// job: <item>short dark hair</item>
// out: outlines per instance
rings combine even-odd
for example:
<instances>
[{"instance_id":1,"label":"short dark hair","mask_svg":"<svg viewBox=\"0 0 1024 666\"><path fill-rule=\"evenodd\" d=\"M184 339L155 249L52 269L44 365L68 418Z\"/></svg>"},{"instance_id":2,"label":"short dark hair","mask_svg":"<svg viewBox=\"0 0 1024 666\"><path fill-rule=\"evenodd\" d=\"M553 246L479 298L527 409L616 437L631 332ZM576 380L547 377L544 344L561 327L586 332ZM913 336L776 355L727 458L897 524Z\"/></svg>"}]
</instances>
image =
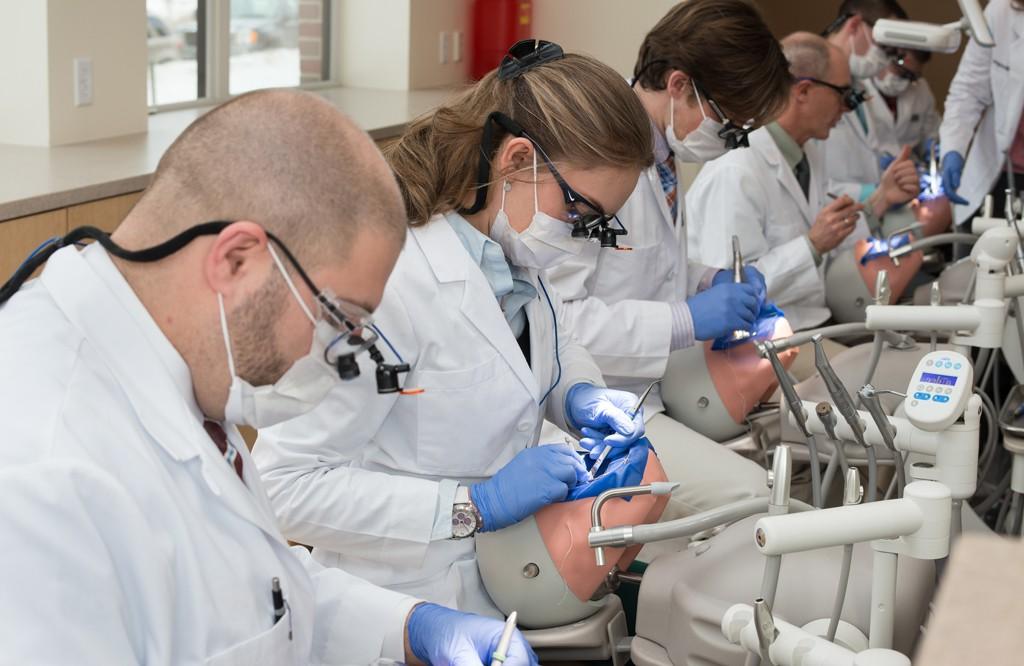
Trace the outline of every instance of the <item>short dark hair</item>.
<instances>
[{"instance_id":1,"label":"short dark hair","mask_svg":"<svg viewBox=\"0 0 1024 666\"><path fill-rule=\"evenodd\" d=\"M756 8L746 0L688 0L673 7L650 31L643 40L634 69L636 83L649 90L664 90L669 72L673 70L683 71L698 82L702 91L715 100L734 121L744 122L752 118L757 125L770 121L782 110L787 102L792 81L782 49Z\"/></svg>"},{"instance_id":2,"label":"short dark hair","mask_svg":"<svg viewBox=\"0 0 1024 666\"><path fill-rule=\"evenodd\" d=\"M897 0L843 0L839 7L836 19L826 29L822 35L827 36L840 30L848 19L856 15L860 17L872 27L880 19L894 18L906 20L910 17Z\"/></svg>"}]
</instances>

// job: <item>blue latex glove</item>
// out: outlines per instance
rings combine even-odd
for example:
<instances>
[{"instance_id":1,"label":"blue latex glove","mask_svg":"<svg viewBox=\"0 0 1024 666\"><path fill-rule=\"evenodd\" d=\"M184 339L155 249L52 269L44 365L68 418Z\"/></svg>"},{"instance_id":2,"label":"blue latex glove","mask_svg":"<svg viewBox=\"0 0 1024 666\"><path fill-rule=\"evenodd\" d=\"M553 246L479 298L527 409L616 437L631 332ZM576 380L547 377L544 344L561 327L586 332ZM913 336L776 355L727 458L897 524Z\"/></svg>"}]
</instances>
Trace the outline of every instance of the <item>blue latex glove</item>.
<instances>
[{"instance_id":1,"label":"blue latex glove","mask_svg":"<svg viewBox=\"0 0 1024 666\"><path fill-rule=\"evenodd\" d=\"M712 351L725 350L746 343L774 338L776 325L779 319L784 317L784 312L772 303L766 303L762 307L758 315L757 321L752 329L748 330L749 337L738 339L733 339L732 333L715 339L712 345Z\"/></svg>"},{"instance_id":2,"label":"blue latex glove","mask_svg":"<svg viewBox=\"0 0 1024 666\"><path fill-rule=\"evenodd\" d=\"M948 199L955 204L968 205L968 201L959 196L956 191L959 189L964 163L963 157L959 152L953 151L943 155L941 166L942 180L943 188Z\"/></svg>"},{"instance_id":3,"label":"blue latex glove","mask_svg":"<svg viewBox=\"0 0 1024 666\"><path fill-rule=\"evenodd\" d=\"M898 248L911 242L911 238L909 232L892 238L891 242L886 239L881 239L873 237L868 237L869 248L867 252L861 257L860 261L861 265L866 265L871 261L881 258L888 258L890 250Z\"/></svg>"},{"instance_id":4,"label":"blue latex glove","mask_svg":"<svg viewBox=\"0 0 1024 666\"><path fill-rule=\"evenodd\" d=\"M638 396L629 392L604 388L582 382L571 387L566 396L566 413L570 425L580 431L584 436L579 442L582 447L589 450L591 457L597 457L605 448L620 449L628 448L645 434L645 429L642 407L632 419L630 414L637 404Z\"/></svg>"},{"instance_id":5,"label":"blue latex glove","mask_svg":"<svg viewBox=\"0 0 1024 666\"><path fill-rule=\"evenodd\" d=\"M482 531L495 531L521 521L546 505L564 500L570 491L578 484L589 480L587 470L578 454L563 445L543 445L522 450L490 479L471 485L469 489L471 498L483 521Z\"/></svg>"},{"instance_id":6,"label":"blue latex glove","mask_svg":"<svg viewBox=\"0 0 1024 666\"><path fill-rule=\"evenodd\" d=\"M751 265L743 265L743 283L751 285L755 287L755 293L757 300L757 306L759 309L765 304L767 297L766 281L762 273L755 267ZM711 285L714 286L721 284L733 284L733 274L731 270L719 270L712 279Z\"/></svg>"},{"instance_id":7,"label":"blue latex glove","mask_svg":"<svg viewBox=\"0 0 1024 666\"><path fill-rule=\"evenodd\" d=\"M895 160L895 156L887 152L882 154L879 158L879 163L880 171L884 172Z\"/></svg>"},{"instance_id":8,"label":"blue latex glove","mask_svg":"<svg viewBox=\"0 0 1024 666\"><path fill-rule=\"evenodd\" d=\"M504 626L504 621L457 611L431 603L421 603L412 610L407 623L409 648L418 659L427 664L442 664L456 666L476 666L489 665L497 648ZM508 666L528 666L539 665L538 658L517 629L513 634L503 665Z\"/></svg>"},{"instance_id":9,"label":"blue latex glove","mask_svg":"<svg viewBox=\"0 0 1024 666\"><path fill-rule=\"evenodd\" d=\"M764 300L765 287L763 277L752 267L744 266L744 283L738 284L733 283L731 271L720 271L713 280L711 287L692 296L686 302L689 307L694 326L694 333L697 340L712 340L738 330L751 330ZM748 270L756 272L755 279Z\"/></svg>"}]
</instances>

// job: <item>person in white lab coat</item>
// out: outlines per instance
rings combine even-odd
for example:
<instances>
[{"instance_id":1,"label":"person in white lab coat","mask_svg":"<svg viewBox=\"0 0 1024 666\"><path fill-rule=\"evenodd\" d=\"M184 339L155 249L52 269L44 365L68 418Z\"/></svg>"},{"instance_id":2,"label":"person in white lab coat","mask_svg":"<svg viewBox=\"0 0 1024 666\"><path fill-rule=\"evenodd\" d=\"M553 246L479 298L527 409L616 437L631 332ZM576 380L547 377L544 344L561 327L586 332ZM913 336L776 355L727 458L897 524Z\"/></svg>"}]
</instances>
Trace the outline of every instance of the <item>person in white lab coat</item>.
<instances>
[{"instance_id":1,"label":"person in white lab coat","mask_svg":"<svg viewBox=\"0 0 1024 666\"><path fill-rule=\"evenodd\" d=\"M810 139L824 140L850 107L852 88L846 54L811 33L794 33L781 42L793 75L788 106L778 120L750 135L750 150L733 151L703 167L687 196L688 240L695 254L708 265L728 265L731 235L741 238L746 258L765 275L768 297L782 308L794 329L807 329L824 323L831 315L825 302L824 270L830 254L855 232L862 206L846 195L829 201L821 146ZM902 199L908 187L917 188L916 171L901 181L889 171L877 192L884 207ZM857 235L867 235L862 223Z\"/></svg>"},{"instance_id":2,"label":"person in white lab coat","mask_svg":"<svg viewBox=\"0 0 1024 666\"><path fill-rule=\"evenodd\" d=\"M1016 190L1024 189L1024 4L1018 0L992 0L983 11L995 41L995 46L987 49L971 39L965 49L945 101L945 114L940 130L943 186L954 206L954 220L957 225L965 223L982 204L986 195L992 193L995 200L994 215L1004 215L1006 189L1009 184L1006 166L1010 163Z\"/></svg>"},{"instance_id":3,"label":"person in white lab coat","mask_svg":"<svg viewBox=\"0 0 1024 666\"><path fill-rule=\"evenodd\" d=\"M12 663L139 664L252 664L367 663L381 659L488 663L503 628L501 621L453 612L372 585L338 569L326 569L283 539L237 425L261 426L308 410L339 380L338 371L324 360L338 349L348 350L349 325L361 325L379 300L405 234L399 190L372 142L329 104L304 92L253 92L210 112L187 129L162 158L150 187L111 238L94 228L79 229L40 250L0 291L0 484L3 488L0 631L4 660ZM519 635L513 648L518 665L537 663ZM48 258L40 279L20 285ZM74 245L85 238L99 241L80 250Z\"/></svg>"},{"instance_id":4,"label":"person in white lab coat","mask_svg":"<svg viewBox=\"0 0 1024 666\"><path fill-rule=\"evenodd\" d=\"M727 117L758 125L775 117L788 100L790 76L780 46L754 6L743 0L694 0L676 5L645 36L636 65L633 87L647 112L654 136L654 164L644 171L625 205L616 214L629 233L623 239L628 251L604 251L594 246L547 271L551 280L566 302L567 321L597 362L610 385L639 393L647 383L664 375L671 352L750 326L760 299L755 286L764 284L756 268L748 268L753 285L732 285L732 274L689 259L687 249L684 191L678 180L679 164L708 162L730 149L720 133ZM645 403L648 426L672 480L680 482L667 517L679 517L766 492L764 468L667 417L657 385Z\"/></svg>"},{"instance_id":5,"label":"person in white lab coat","mask_svg":"<svg viewBox=\"0 0 1024 666\"><path fill-rule=\"evenodd\" d=\"M880 164L881 149L877 118L869 110L866 104L860 104L845 114L823 142L829 193L846 195L863 204L869 227L873 229L880 226L880 220L891 205L909 203L919 192L919 188L907 192L905 196L887 205L878 190L882 180L893 172L895 177L905 179L912 172L916 174L916 167L908 154L903 153L902 148L893 153L896 158L883 170ZM840 4L838 17L825 31L826 39L848 58L853 84L862 94L871 78L881 73L890 63L889 55L873 41L872 28L877 20L884 18L907 19L907 14L895 0L845 0Z\"/></svg>"},{"instance_id":6,"label":"person in white lab coat","mask_svg":"<svg viewBox=\"0 0 1024 666\"><path fill-rule=\"evenodd\" d=\"M923 78L923 69L932 54L924 51L899 50L886 68L866 82L868 95L865 104L872 119L876 137L877 152L880 156L880 167L886 168L901 151L904 145L909 145L918 156L927 162L933 145L937 145L938 132L942 117L937 111L935 99L927 80Z\"/></svg>"},{"instance_id":7,"label":"person in white lab coat","mask_svg":"<svg viewBox=\"0 0 1024 666\"><path fill-rule=\"evenodd\" d=\"M313 547L313 558L390 588L455 608L498 614L482 583L475 559L475 532L501 529L566 496L586 475L579 456L567 445L536 446L544 417L580 438L584 446L630 446L643 432L642 411L630 419L637 395L604 388L600 371L565 323L565 309L558 293L539 272L588 246L571 229L598 229L624 202L650 158L650 126L637 98L611 68L587 57L563 53L555 43L526 41L514 46L499 69L413 125L385 152L404 192L411 230L376 317L394 350L410 368L404 391L376 399L373 381L363 378L336 388L313 413L261 431L253 453L286 536Z\"/></svg>"}]
</instances>

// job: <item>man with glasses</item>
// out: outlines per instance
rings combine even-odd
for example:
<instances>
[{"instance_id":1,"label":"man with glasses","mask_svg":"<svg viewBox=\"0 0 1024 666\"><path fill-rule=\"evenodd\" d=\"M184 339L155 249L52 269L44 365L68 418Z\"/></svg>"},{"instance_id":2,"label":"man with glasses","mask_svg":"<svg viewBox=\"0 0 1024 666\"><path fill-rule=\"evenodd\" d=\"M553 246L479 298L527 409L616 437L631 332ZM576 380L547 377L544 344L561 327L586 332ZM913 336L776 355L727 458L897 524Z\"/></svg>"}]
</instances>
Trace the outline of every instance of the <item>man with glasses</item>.
<instances>
[{"instance_id":1,"label":"man with glasses","mask_svg":"<svg viewBox=\"0 0 1024 666\"><path fill-rule=\"evenodd\" d=\"M898 158L887 165L884 172L880 165L877 120L865 104L851 107L851 112L845 115L831 133L825 143L826 171L830 191L836 194L845 194L864 205L870 228L874 228L891 205L907 203L919 193L916 167L901 148L892 153ZM907 14L895 0L844 0L840 5L837 18L826 29L823 34L831 45L838 49L849 62L853 85L860 90L865 90L872 78L880 74L889 64L892 55L873 42L872 29L878 19L907 19ZM877 193L883 181L897 180L906 188L903 196L886 203L886 197Z\"/></svg>"},{"instance_id":2,"label":"man with glasses","mask_svg":"<svg viewBox=\"0 0 1024 666\"><path fill-rule=\"evenodd\" d=\"M931 88L923 77L923 70L931 55L927 51L899 50L892 58L886 68L872 78L866 87L869 94L866 106L873 120L876 131L877 152L880 156L880 166L884 169L892 162L906 144L911 146L917 155L926 162L931 158L932 146L936 144L941 120Z\"/></svg>"},{"instance_id":3,"label":"man with glasses","mask_svg":"<svg viewBox=\"0 0 1024 666\"><path fill-rule=\"evenodd\" d=\"M780 306L795 329L807 329L824 323L832 316L825 303L824 269L829 255L856 231L863 206L844 194L832 199L828 190L821 143L860 98L852 87L847 54L811 33L794 33L781 42L793 76L788 106L776 121L750 135L750 150L734 151L704 167L687 197L690 245L703 263L721 266L730 265L730 237L740 237L745 257L765 275L768 297ZM903 194L895 180L884 182L877 195L885 206L898 201ZM862 237L868 232L861 226L856 235Z\"/></svg>"},{"instance_id":4,"label":"man with glasses","mask_svg":"<svg viewBox=\"0 0 1024 666\"><path fill-rule=\"evenodd\" d=\"M163 156L149 188L111 237L88 226L47 242L0 291L0 480L3 489L0 630L4 659L13 663L166 664L365 664L381 658L407 662L488 663L500 639L504 623L426 604L316 563L304 548L287 546L237 426L262 427L306 413L343 379L352 378L355 355L367 353L388 369L375 345L371 319L405 239L405 217L398 186L371 139L322 99L296 91L265 91L238 97L195 121ZM520 634L515 634L506 664L537 663ZM39 280L24 281L45 262ZM82 239L98 241L79 250Z\"/></svg>"}]
</instances>

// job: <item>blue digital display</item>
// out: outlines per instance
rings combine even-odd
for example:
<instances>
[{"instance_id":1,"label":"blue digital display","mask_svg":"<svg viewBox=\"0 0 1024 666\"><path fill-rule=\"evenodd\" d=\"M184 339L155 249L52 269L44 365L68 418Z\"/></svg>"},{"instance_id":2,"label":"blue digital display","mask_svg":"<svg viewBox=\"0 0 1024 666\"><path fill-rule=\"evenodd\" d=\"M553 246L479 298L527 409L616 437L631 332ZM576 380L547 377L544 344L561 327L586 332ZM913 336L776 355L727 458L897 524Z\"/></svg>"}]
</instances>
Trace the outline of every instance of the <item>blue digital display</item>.
<instances>
[{"instance_id":1,"label":"blue digital display","mask_svg":"<svg viewBox=\"0 0 1024 666\"><path fill-rule=\"evenodd\" d=\"M954 386L957 381L957 376L953 376L933 373L923 372L921 376L921 381L923 382L945 386Z\"/></svg>"}]
</instances>

